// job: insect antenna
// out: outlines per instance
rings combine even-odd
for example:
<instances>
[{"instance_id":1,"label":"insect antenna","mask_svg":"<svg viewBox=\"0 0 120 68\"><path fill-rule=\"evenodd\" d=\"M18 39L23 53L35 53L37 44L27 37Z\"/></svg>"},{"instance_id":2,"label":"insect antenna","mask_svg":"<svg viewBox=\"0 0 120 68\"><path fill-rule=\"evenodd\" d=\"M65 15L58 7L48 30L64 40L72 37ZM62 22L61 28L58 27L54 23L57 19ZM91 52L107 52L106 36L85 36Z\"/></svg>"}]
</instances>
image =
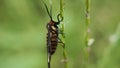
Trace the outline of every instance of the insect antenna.
<instances>
[{"instance_id":1,"label":"insect antenna","mask_svg":"<svg viewBox=\"0 0 120 68\"><path fill-rule=\"evenodd\" d=\"M51 21L52 19L52 5L50 5L50 11Z\"/></svg>"},{"instance_id":2,"label":"insect antenna","mask_svg":"<svg viewBox=\"0 0 120 68\"><path fill-rule=\"evenodd\" d=\"M47 6L45 2L42 0L46 9L49 16L52 21L52 7L51 5L50 11L50 13Z\"/></svg>"},{"instance_id":3,"label":"insect antenna","mask_svg":"<svg viewBox=\"0 0 120 68\"><path fill-rule=\"evenodd\" d=\"M63 16L62 18L60 12L57 16L57 20L58 20L57 24L61 24L59 23L63 21Z\"/></svg>"}]
</instances>

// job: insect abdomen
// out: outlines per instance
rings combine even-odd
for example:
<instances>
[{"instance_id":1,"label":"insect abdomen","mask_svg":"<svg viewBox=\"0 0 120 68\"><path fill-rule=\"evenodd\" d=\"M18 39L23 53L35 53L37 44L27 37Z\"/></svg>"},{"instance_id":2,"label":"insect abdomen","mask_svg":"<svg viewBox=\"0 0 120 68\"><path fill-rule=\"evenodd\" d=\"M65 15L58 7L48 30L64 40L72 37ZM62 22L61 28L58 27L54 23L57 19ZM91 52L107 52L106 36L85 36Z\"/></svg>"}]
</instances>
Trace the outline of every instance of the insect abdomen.
<instances>
[{"instance_id":1,"label":"insect abdomen","mask_svg":"<svg viewBox=\"0 0 120 68\"><path fill-rule=\"evenodd\" d=\"M52 32L51 43L51 49L50 47L51 51L51 54L54 54L56 50L58 42L58 38L57 34L53 33Z\"/></svg>"}]
</instances>

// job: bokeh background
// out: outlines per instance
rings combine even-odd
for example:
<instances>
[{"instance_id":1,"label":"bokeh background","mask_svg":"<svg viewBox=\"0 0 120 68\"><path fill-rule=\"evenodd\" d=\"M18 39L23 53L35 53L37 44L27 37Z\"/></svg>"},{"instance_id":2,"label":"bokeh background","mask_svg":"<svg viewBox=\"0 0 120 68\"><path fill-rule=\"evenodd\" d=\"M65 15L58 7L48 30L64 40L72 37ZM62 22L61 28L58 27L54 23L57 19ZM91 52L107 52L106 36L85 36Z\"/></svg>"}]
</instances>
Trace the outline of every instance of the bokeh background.
<instances>
[{"instance_id":1,"label":"bokeh background","mask_svg":"<svg viewBox=\"0 0 120 68\"><path fill-rule=\"evenodd\" d=\"M66 48L68 60L68 68L120 68L120 16L120 7L119 9L120 4L120 0L91 0L91 12L90 10L91 16L90 27L91 31L89 35L89 36L95 40L93 44L90 48L91 48L89 52L88 62L86 62L85 42L85 30L86 26L85 21L85 7L86 5L85 0L65 0L64 3L64 17L66 40ZM47 62L46 41L46 35L47 31L46 26L50 19L43 4L40 0L0 0L0 68L47 68ZM53 55L51 64L53 68L63 68L63 63L60 62L63 58L62 51L63 53L62 46L58 46L56 53ZM57 21L56 17L59 12L59 0L52 0L53 2L53 18L56 22ZM50 6L48 5L50 5L49 0L44 0L48 6L48 9Z\"/></svg>"}]
</instances>

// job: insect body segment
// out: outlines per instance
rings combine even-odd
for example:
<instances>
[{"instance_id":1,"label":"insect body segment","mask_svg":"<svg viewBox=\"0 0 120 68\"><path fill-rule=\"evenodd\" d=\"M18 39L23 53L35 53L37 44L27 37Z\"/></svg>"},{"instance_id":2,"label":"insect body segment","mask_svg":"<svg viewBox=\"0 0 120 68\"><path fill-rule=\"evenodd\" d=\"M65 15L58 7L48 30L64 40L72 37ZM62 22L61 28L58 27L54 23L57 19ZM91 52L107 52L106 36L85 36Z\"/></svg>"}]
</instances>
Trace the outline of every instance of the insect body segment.
<instances>
[{"instance_id":1,"label":"insect body segment","mask_svg":"<svg viewBox=\"0 0 120 68\"><path fill-rule=\"evenodd\" d=\"M56 50L58 42L58 28L57 23L51 20L47 25L47 31L48 29L47 38L47 44L50 48L50 52L49 52L51 55L54 54L54 53ZM50 44L49 45L49 43L50 43Z\"/></svg>"}]
</instances>

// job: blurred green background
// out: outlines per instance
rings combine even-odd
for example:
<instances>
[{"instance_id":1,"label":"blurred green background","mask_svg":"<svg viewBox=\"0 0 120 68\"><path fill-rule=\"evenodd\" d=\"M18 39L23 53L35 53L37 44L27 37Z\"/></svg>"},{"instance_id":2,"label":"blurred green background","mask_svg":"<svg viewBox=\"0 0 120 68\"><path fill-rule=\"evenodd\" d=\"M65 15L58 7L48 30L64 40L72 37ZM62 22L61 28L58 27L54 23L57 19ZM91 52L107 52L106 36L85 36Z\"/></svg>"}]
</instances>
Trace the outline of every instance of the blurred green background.
<instances>
[{"instance_id":1,"label":"blurred green background","mask_svg":"<svg viewBox=\"0 0 120 68\"><path fill-rule=\"evenodd\" d=\"M66 48L68 60L68 68L120 68L120 52L119 54L120 48L120 7L119 9L120 4L120 0L91 0L91 12L90 10L91 16L91 20L90 27L91 31L89 35L90 35L91 38L94 38L94 42L89 53L89 60L86 64L85 59L85 54L84 50L85 42L85 25L85 9L86 3L85 5L85 0L65 0L64 3L65 3L64 7L64 21L65 25L66 43ZM47 31L46 26L47 22L50 20L45 8L41 0L0 0L0 68L47 68L47 63L46 42L46 35ZM63 51L61 46L58 46L56 53L53 55L51 64L53 68L63 68L63 63L60 62L63 58L62 51ZM56 17L59 12L59 0L52 0L53 2L53 18L56 22ZM49 0L45 0L45 1L49 9L50 5Z\"/></svg>"}]
</instances>

